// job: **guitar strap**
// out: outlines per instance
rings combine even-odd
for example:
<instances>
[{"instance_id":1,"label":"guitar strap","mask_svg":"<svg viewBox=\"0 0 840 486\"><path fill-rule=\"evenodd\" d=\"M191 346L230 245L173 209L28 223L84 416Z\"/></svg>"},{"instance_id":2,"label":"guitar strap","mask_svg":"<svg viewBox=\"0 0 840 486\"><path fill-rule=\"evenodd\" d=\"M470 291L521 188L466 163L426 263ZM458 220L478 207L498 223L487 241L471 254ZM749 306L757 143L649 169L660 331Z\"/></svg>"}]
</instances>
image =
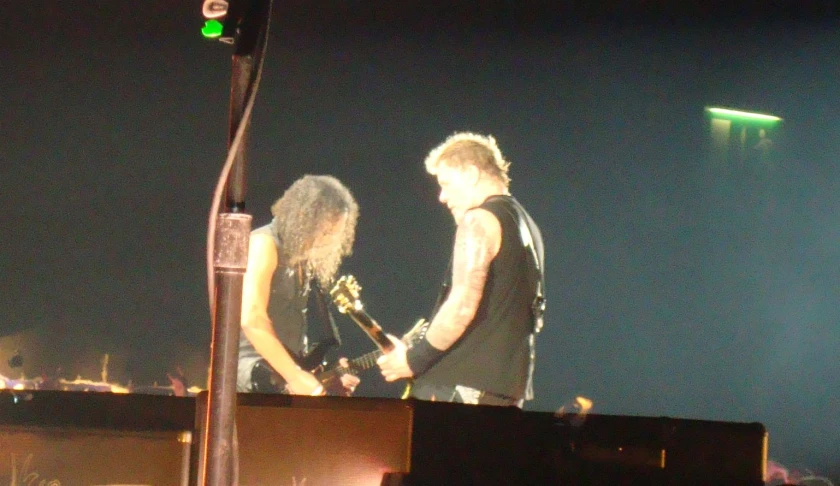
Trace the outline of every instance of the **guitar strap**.
<instances>
[{"instance_id":1,"label":"guitar strap","mask_svg":"<svg viewBox=\"0 0 840 486\"><path fill-rule=\"evenodd\" d=\"M544 260L544 251L541 233L536 224L520 204L511 196L512 206L518 215L519 230L524 245L529 248L535 266L539 275L534 301L532 305L535 321L535 332L539 333L543 326L543 321L546 305L546 301L544 293L545 285Z\"/></svg>"},{"instance_id":2,"label":"guitar strap","mask_svg":"<svg viewBox=\"0 0 840 486\"><path fill-rule=\"evenodd\" d=\"M326 291L322 288L317 278L313 278L311 285L311 290L314 294L313 297L315 310L317 314L317 318L321 322L325 329L326 341L332 346L341 346L341 340L340 333L336 324L333 316L329 309L329 302Z\"/></svg>"}]
</instances>

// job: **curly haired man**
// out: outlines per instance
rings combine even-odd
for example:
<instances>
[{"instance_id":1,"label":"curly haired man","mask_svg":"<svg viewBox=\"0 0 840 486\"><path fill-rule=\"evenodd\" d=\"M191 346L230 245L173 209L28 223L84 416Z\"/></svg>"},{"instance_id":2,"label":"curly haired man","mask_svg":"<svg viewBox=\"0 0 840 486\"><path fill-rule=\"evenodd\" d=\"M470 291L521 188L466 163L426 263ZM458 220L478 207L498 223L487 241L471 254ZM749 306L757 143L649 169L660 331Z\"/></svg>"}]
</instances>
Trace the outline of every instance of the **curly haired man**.
<instances>
[{"instance_id":1,"label":"curly haired man","mask_svg":"<svg viewBox=\"0 0 840 486\"><path fill-rule=\"evenodd\" d=\"M310 395L325 395L324 387L310 370L301 368L296 360L307 352L307 310L311 288L328 288L345 256L351 253L358 216L358 206L351 192L335 177L323 175L306 175L293 183L271 207L273 218L271 223L252 231L249 247L249 257L243 284L241 329L237 383L237 391L244 392L282 393ZM358 385L359 379L350 373L341 376L341 384L348 395Z\"/></svg>"}]
</instances>

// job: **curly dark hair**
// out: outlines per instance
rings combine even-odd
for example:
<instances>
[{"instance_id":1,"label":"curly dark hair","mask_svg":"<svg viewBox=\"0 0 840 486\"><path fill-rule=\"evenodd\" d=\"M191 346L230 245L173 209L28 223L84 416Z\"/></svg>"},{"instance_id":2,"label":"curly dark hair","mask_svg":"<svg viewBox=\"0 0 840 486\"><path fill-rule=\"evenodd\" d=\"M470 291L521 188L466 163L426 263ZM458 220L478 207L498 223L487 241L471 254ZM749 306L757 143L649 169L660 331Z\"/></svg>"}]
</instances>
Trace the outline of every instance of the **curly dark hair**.
<instances>
[{"instance_id":1,"label":"curly dark hair","mask_svg":"<svg viewBox=\"0 0 840 486\"><path fill-rule=\"evenodd\" d=\"M351 254L359 211L358 206L351 192L336 177L325 175L306 175L293 183L271 207L271 212L274 216L273 228L282 242L285 263L291 266L303 262L322 284L327 284L334 278L343 257ZM315 256L311 254L313 243L320 234L324 232L324 225L337 222L342 216L346 216L346 224L342 233L328 253Z\"/></svg>"}]
</instances>

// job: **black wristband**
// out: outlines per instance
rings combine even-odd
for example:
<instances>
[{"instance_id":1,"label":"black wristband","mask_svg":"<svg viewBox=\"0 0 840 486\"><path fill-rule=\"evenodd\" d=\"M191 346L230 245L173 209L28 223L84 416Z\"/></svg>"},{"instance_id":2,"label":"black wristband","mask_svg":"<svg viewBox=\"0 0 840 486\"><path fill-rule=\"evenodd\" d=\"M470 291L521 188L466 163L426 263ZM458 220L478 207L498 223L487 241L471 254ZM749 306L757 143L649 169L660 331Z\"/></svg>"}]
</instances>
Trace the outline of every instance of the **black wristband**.
<instances>
[{"instance_id":1,"label":"black wristband","mask_svg":"<svg viewBox=\"0 0 840 486\"><path fill-rule=\"evenodd\" d=\"M414 374L414 376L418 376L424 373L442 357L445 352L436 348L424 337L410 348L406 353L407 364Z\"/></svg>"}]
</instances>

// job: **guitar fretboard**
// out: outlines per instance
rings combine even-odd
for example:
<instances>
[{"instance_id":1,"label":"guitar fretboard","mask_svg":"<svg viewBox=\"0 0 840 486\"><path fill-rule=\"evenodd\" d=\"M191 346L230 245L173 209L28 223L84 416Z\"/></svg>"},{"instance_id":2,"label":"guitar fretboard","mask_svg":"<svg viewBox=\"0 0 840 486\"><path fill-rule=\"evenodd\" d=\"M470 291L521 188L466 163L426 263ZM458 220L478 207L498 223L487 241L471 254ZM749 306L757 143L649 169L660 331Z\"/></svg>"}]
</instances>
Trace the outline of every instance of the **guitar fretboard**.
<instances>
[{"instance_id":1,"label":"guitar fretboard","mask_svg":"<svg viewBox=\"0 0 840 486\"><path fill-rule=\"evenodd\" d=\"M359 371L363 371L368 369L376 365L377 359L384 353L380 350L375 350L359 357L354 359L350 360L350 368Z\"/></svg>"},{"instance_id":2,"label":"guitar fretboard","mask_svg":"<svg viewBox=\"0 0 840 486\"><path fill-rule=\"evenodd\" d=\"M338 366L328 371L327 373L333 373L337 374L352 371L357 372L364 371L373 367L377 364L377 359L385 353L380 349L378 349L348 361L349 366L345 368ZM421 318L415 325L401 340L409 347L412 347L415 341L424 337L430 323Z\"/></svg>"}]
</instances>

